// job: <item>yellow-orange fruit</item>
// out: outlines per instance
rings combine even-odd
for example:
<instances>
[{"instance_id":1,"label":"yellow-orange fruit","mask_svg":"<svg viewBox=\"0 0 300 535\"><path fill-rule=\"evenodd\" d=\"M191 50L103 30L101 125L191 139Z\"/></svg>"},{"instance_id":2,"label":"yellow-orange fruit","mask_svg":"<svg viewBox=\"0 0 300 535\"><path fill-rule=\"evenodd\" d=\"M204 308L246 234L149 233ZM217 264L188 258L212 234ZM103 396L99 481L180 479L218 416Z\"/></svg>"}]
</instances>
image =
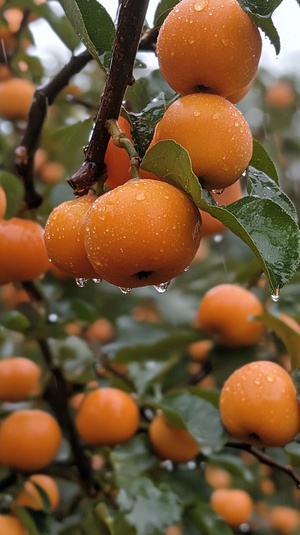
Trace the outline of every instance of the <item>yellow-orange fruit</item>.
<instances>
[{"instance_id":1,"label":"yellow-orange fruit","mask_svg":"<svg viewBox=\"0 0 300 535\"><path fill-rule=\"evenodd\" d=\"M3 420L0 429L0 465L11 468L27 471L39 470L43 468L53 461L57 453L61 443L62 435L61 430L55 418L50 414L42 410L36 409L21 409L12 413Z\"/></svg>"},{"instance_id":2,"label":"yellow-orange fruit","mask_svg":"<svg viewBox=\"0 0 300 535\"><path fill-rule=\"evenodd\" d=\"M27 535L28 533L22 525L18 519L11 515L5 514L0 514L0 533L4 535Z\"/></svg>"},{"instance_id":3,"label":"yellow-orange fruit","mask_svg":"<svg viewBox=\"0 0 300 535\"><path fill-rule=\"evenodd\" d=\"M40 389L41 368L33 361L24 357L17 357L5 358L0 360L0 400L15 402L25 400L31 396L37 394Z\"/></svg>"},{"instance_id":4,"label":"yellow-orange fruit","mask_svg":"<svg viewBox=\"0 0 300 535\"><path fill-rule=\"evenodd\" d=\"M183 429L178 429L169 425L164 415L162 414L157 414L150 424L149 429L149 437L154 450L158 457L163 460L170 460L176 463L183 463L188 461L194 459L200 450L199 446L195 440L190 434L189 432Z\"/></svg>"},{"instance_id":5,"label":"yellow-orange fruit","mask_svg":"<svg viewBox=\"0 0 300 535\"><path fill-rule=\"evenodd\" d=\"M6 195L4 190L0 185L0 218L3 218L4 215L6 210Z\"/></svg>"},{"instance_id":6,"label":"yellow-orange fruit","mask_svg":"<svg viewBox=\"0 0 300 535\"><path fill-rule=\"evenodd\" d=\"M249 346L258 342L262 337L264 330L262 322L251 319L263 313L263 306L259 299L252 293L248 290L235 284L222 284L214 287L206 292L201 301L198 309L195 324L207 333L214 336L217 342L221 345L229 347L240 347Z\"/></svg>"},{"instance_id":7,"label":"yellow-orange fruit","mask_svg":"<svg viewBox=\"0 0 300 535\"><path fill-rule=\"evenodd\" d=\"M38 486L44 491L48 498L49 502L49 510L54 511L59 505L60 495L57 483L53 478L45 474L34 474L26 480L22 489L15 499L15 503L20 506L27 507L36 510L42 510L45 508L43 498L39 490Z\"/></svg>"},{"instance_id":8,"label":"yellow-orange fruit","mask_svg":"<svg viewBox=\"0 0 300 535\"><path fill-rule=\"evenodd\" d=\"M270 524L270 528L283 535L290 535L295 534L300 526L300 515L298 510L294 508L287 506L278 506L273 507L270 512L269 516Z\"/></svg>"},{"instance_id":9,"label":"yellow-orange fruit","mask_svg":"<svg viewBox=\"0 0 300 535\"><path fill-rule=\"evenodd\" d=\"M85 217L88 210L97 198L95 194L89 194L69 201L65 201L52 210L46 223L44 236L47 253L52 263L58 268L64 272L78 278L99 278L89 261L84 246Z\"/></svg>"},{"instance_id":10,"label":"yellow-orange fruit","mask_svg":"<svg viewBox=\"0 0 300 535\"><path fill-rule=\"evenodd\" d=\"M249 164L253 150L253 143L251 131L241 112L234 105L224 98L217 95L194 93L180 98L170 105L161 119L156 125L153 138L150 147L157 142L166 139L173 139L187 150L191 160L193 172L197 175L202 185L208 190L223 189L229 186L238 180Z\"/></svg>"},{"instance_id":11,"label":"yellow-orange fruit","mask_svg":"<svg viewBox=\"0 0 300 535\"><path fill-rule=\"evenodd\" d=\"M15 217L8 220L0 220L0 285L12 282L18 282L36 279L45 273L49 267L49 261L44 242L44 228L36 222Z\"/></svg>"},{"instance_id":12,"label":"yellow-orange fruit","mask_svg":"<svg viewBox=\"0 0 300 535\"><path fill-rule=\"evenodd\" d=\"M256 73L261 53L262 43L259 31L250 18L242 9L237 0L228 0L222 2L218 0L183 0L174 7L165 20L159 32L156 50L162 75L171 87L177 92L183 95L201 91L207 91L224 96L232 95L247 85L253 78Z\"/></svg>"},{"instance_id":13,"label":"yellow-orange fruit","mask_svg":"<svg viewBox=\"0 0 300 535\"><path fill-rule=\"evenodd\" d=\"M295 100L295 92L290 82L284 81L285 80L280 80L266 88L265 101L266 105L273 108L284 109L288 108L294 104Z\"/></svg>"},{"instance_id":14,"label":"yellow-orange fruit","mask_svg":"<svg viewBox=\"0 0 300 535\"><path fill-rule=\"evenodd\" d=\"M243 523L247 522L253 511L253 502L248 492L241 489L215 489L211 496L210 503L215 512L225 520L230 525L236 527Z\"/></svg>"},{"instance_id":15,"label":"yellow-orange fruit","mask_svg":"<svg viewBox=\"0 0 300 535\"><path fill-rule=\"evenodd\" d=\"M107 178L105 185L112 189L123 184L132 178L130 166L129 156L125 149L116 147L111 137L106 151L105 159ZM131 134L131 126L127 119L120 116L118 120L118 123L121 130L126 133L127 138L133 143L133 140Z\"/></svg>"},{"instance_id":16,"label":"yellow-orange fruit","mask_svg":"<svg viewBox=\"0 0 300 535\"><path fill-rule=\"evenodd\" d=\"M0 114L4 119L13 120L21 119L26 120L30 109L35 91L35 87L32 83L25 79L17 78L10 78L10 79L0 82Z\"/></svg>"},{"instance_id":17,"label":"yellow-orange fruit","mask_svg":"<svg viewBox=\"0 0 300 535\"><path fill-rule=\"evenodd\" d=\"M92 205L86 216L85 247L90 262L100 278L120 287L129 288L166 283L181 273L190 263L197 251L201 237L201 221L199 211L196 206L186 194L165 182L153 180L132 180L99 197Z\"/></svg>"},{"instance_id":18,"label":"yellow-orange fruit","mask_svg":"<svg viewBox=\"0 0 300 535\"><path fill-rule=\"evenodd\" d=\"M79 407L76 417L76 427L80 437L84 439L87 444L98 446L103 445L115 445L126 441L132 438L135 434L138 428L140 418L138 407L128 393L116 388L109 387L105 388L98 388L86 394Z\"/></svg>"},{"instance_id":19,"label":"yellow-orange fruit","mask_svg":"<svg viewBox=\"0 0 300 535\"><path fill-rule=\"evenodd\" d=\"M295 386L289 374L280 366L274 362L264 361L256 361L245 365L233 372L225 382L221 391L220 400L220 411L222 420L229 434L242 441L263 447L275 447L283 446L292 441L299 431L300 425L299 405Z\"/></svg>"}]
</instances>

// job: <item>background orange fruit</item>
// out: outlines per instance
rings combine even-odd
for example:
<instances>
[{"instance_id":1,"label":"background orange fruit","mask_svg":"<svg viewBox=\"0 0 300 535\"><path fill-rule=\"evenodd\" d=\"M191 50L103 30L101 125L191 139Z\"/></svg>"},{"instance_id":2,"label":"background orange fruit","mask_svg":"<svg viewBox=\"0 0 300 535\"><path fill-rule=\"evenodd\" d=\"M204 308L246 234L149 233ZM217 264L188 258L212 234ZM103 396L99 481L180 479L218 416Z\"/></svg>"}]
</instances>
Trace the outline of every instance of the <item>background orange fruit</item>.
<instances>
[{"instance_id":1,"label":"background orange fruit","mask_svg":"<svg viewBox=\"0 0 300 535\"><path fill-rule=\"evenodd\" d=\"M0 400L5 401L20 401L25 400L29 397L38 393L40 388L41 368L33 361L24 357L17 357L5 358L0 360Z\"/></svg>"},{"instance_id":2,"label":"background orange fruit","mask_svg":"<svg viewBox=\"0 0 300 535\"><path fill-rule=\"evenodd\" d=\"M238 526L248 521L253 511L253 502L249 493L241 489L216 489L211 496L210 503L215 512L225 520L230 526Z\"/></svg>"},{"instance_id":3,"label":"background orange fruit","mask_svg":"<svg viewBox=\"0 0 300 535\"><path fill-rule=\"evenodd\" d=\"M207 291L200 302L195 323L208 334L212 335L219 344L230 347L240 347L249 346L258 342L262 337L264 330L262 322L253 320L253 317L263 314L263 306L259 299L252 293L248 290L236 284L222 284L214 287Z\"/></svg>"},{"instance_id":4,"label":"background orange fruit","mask_svg":"<svg viewBox=\"0 0 300 535\"><path fill-rule=\"evenodd\" d=\"M0 284L6 284L10 282L18 282L36 279L45 273L49 267L49 262L44 243L44 229L40 224L34 221L15 217L8 220L0 220Z\"/></svg>"},{"instance_id":5,"label":"background orange fruit","mask_svg":"<svg viewBox=\"0 0 300 535\"><path fill-rule=\"evenodd\" d=\"M27 119L35 91L35 87L32 83L25 79L17 78L12 78L0 82L0 114L4 119L13 120L21 119L25 120Z\"/></svg>"},{"instance_id":6,"label":"background orange fruit","mask_svg":"<svg viewBox=\"0 0 300 535\"><path fill-rule=\"evenodd\" d=\"M134 436L138 428L140 418L138 407L129 394L116 388L110 387L105 388L98 388L86 394L82 402L79 407L76 417L76 426L79 434L89 445L115 445L126 441Z\"/></svg>"},{"instance_id":7,"label":"background orange fruit","mask_svg":"<svg viewBox=\"0 0 300 535\"><path fill-rule=\"evenodd\" d=\"M190 434L189 432L183 429L178 429L169 425L164 415L162 414L157 414L151 422L149 428L149 436L153 449L158 457L163 460L170 460L176 463L182 463L194 459L200 450L199 446L195 440Z\"/></svg>"},{"instance_id":8,"label":"background orange fruit","mask_svg":"<svg viewBox=\"0 0 300 535\"><path fill-rule=\"evenodd\" d=\"M15 503L20 506L27 507L37 510L41 510L45 509L43 498L38 487L41 487L47 496L49 501L49 509L53 512L59 505L60 495L57 483L53 478L45 474L33 474L26 480L22 489L15 499Z\"/></svg>"},{"instance_id":9,"label":"background orange fruit","mask_svg":"<svg viewBox=\"0 0 300 535\"><path fill-rule=\"evenodd\" d=\"M111 189L123 184L132 178L132 173L131 173L129 156L125 149L116 146L111 138L110 138L105 156L105 160L107 176L108 177L105 183ZM118 123L121 130L126 133L127 138L133 143L133 140L131 134L131 126L127 119L121 116L118 118Z\"/></svg>"},{"instance_id":10,"label":"background orange fruit","mask_svg":"<svg viewBox=\"0 0 300 535\"><path fill-rule=\"evenodd\" d=\"M0 533L4 535L27 535L28 532L23 527L18 519L11 515L5 514L0 514Z\"/></svg>"},{"instance_id":11,"label":"background orange fruit","mask_svg":"<svg viewBox=\"0 0 300 535\"><path fill-rule=\"evenodd\" d=\"M0 429L0 465L11 468L27 471L40 470L52 462L56 455L61 444L62 434L59 426L55 418L50 414L42 410L36 409L22 409L12 413L3 420Z\"/></svg>"}]
</instances>

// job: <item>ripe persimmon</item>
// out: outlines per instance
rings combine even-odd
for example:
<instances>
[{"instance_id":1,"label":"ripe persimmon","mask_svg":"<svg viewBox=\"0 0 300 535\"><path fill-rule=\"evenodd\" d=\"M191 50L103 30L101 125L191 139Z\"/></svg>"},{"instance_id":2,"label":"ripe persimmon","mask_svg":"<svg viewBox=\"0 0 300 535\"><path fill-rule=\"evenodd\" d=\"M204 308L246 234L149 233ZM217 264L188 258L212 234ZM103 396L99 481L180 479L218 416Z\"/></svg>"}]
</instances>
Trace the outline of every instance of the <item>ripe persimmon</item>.
<instances>
[{"instance_id":1,"label":"ripe persimmon","mask_svg":"<svg viewBox=\"0 0 300 535\"><path fill-rule=\"evenodd\" d=\"M272 507L269 514L270 527L277 533L277 532L283 535L291 535L297 533L297 530L300 526L300 516L299 511L292 507L289 506L277 505Z\"/></svg>"},{"instance_id":2,"label":"ripe persimmon","mask_svg":"<svg viewBox=\"0 0 300 535\"><path fill-rule=\"evenodd\" d=\"M7 120L14 120L21 119L26 120L30 109L35 91L35 86L29 80L18 78L11 78L0 82L0 115Z\"/></svg>"},{"instance_id":3,"label":"ripe persimmon","mask_svg":"<svg viewBox=\"0 0 300 535\"><path fill-rule=\"evenodd\" d=\"M240 180L238 180L233 184L225 189L221 194L211 192L213 197L219 206L226 206L242 198L243 194ZM207 212L200 210L202 221L202 237L210 236L216 234L222 233L227 230L227 227L220 221L211 215Z\"/></svg>"},{"instance_id":4,"label":"ripe persimmon","mask_svg":"<svg viewBox=\"0 0 300 535\"><path fill-rule=\"evenodd\" d=\"M60 446L62 437L61 430L55 418L50 414L42 410L36 409L21 409L12 413L3 419L0 430L0 465L6 467L27 471L40 470L52 462L56 455Z\"/></svg>"},{"instance_id":5,"label":"ripe persimmon","mask_svg":"<svg viewBox=\"0 0 300 535\"><path fill-rule=\"evenodd\" d=\"M164 415L158 413L151 422L149 428L149 437L154 451L161 460L170 460L176 463L182 463L190 461L196 457L200 450L199 446L190 433L184 429L180 429L170 426Z\"/></svg>"},{"instance_id":6,"label":"ripe persimmon","mask_svg":"<svg viewBox=\"0 0 300 535\"><path fill-rule=\"evenodd\" d=\"M211 496L210 501L211 506L217 514L223 518L228 524L234 527L238 527L239 525L248 521L253 511L253 502L249 493L241 489L227 489L223 488L214 490Z\"/></svg>"},{"instance_id":7,"label":"ripe persimmon","mask_svg":"<svg viewBox=\"0 0 300 535\"><path fill-rule=\"evenodd\" d=\"M61 181L63 178L65 173L65 169L63 165L59 162L53 161L47 161L42 165L40 166L39 173L39 177L41 181L47 184L54 184Z\"/></svg>"},{"instance_id":8,"label":"ripe persimmon","mask_svg":"<svg viewBox=\"0 0 300 535\"><path fill-rule=\"evenodd\" d=\"M138 407L129 394L119 389L110 387L98 388L86 394L79 407L76 417L76 427L79 435L87 444L96 446L105 445L112 446L126 441L134 436L138 428L140 418Z\"/></svg>"},{"instance_id":9,"label":"ripe persimmon","mask_svg":"<svg viewBox=\"0 0 300 535\"><path fill-rule=\"evenodd\" d=\"M34 221L15 217L8 220L0 220L0 285L12 282L19 282L36 279L45 273L49 267L49 263L44 242L44 229L40 224Z\"/></svg>"},{"instance_id":10,"label":"ripe persimmon","mask_svg":"<svg viewBox=\"0 0 300 535\"><path fill-rule=\"evenodd\" d=\"M105 159L107 178L105 185L112 189L123 184L132 178L130 166L129 156L125 149L116 146L110 137L105 156ZM120 128L126 135L129 140L133 142L131 134L131 126L127 119L121 116L119 116L118 123Z\"/></svg>"},{"instance_id":11,"label":"ripe persimmon","mask_svg":"<svg viewBox=\"0 0 300 535\"><path fill-rule=\"evenodd\" d=\"M44 236L47 253L52 263L58 268L64 272L78 278L99 278L89 261L84 246L85 217L88 210L97 198L96 195L91 193L73 200L63 202L53 209L48 218L46 223Z\"/></svg>"},{"instance_id":12,"label":"ripe persimmon","mask_svg":"<svg viewBox=\"0 0 300 535\"><path fill-rule=\"evenodd\" d=\"M170 86L177 92L182 95L190 94L199 91L205 91L224 96L232 95L246 86L253 78L256 73L261 54L262 40L258 29L247 14L243 10L237 0L228 0L224 3L217 0L182 0L172 10L166 18L159 31L156 50L162 75Z\"/></svg>"},{"instance_id":13,"label":"ripe persimmon","mask_svg":"<svg viewBox=\"0 0 300 535\"><path fill-rule=\"evenodd\" d=\"M250 291L236 284L220 284L207 291L203 297L198 308L195 325L202 329L208 334L214 336L217 342L221 345L229 347L241 347L253 345L259 341L263 335L264 329L262 322L253 319L254 316L260 316L263 312L263 306L259 299Z\"/></svg>"},{"instance_id":14,"label":"ripe persimmon","mask_svg":"<svg viewBox=\"0 0 300 535\"><path fill-rule=\"evenodd\" d=\"M89 260L99 277L119 287L129 288L166 283L181 273L191 262L199 247L201 236L201 220L199 211L194 203L185 193L166 182L140 179L131 181L104 194L95 201L87 213L84 243Z\"/></svg>"},{"instance_id":15,"label":"ripe persimmon","mask_svg":"<svg viewBox=\"0 0 300 535\"><path fill-rule=\"evenodd\" d=\"M256 361L247 364L234 371L225 382L221 391L220 400L220 411L222 420L229 434L244 442L264 447L271 447L284 446L294 439L300 428L300 415L296 389L290 375L279 365L270 361Z\"/></svg>"},{"instance_id":16,"label":"ripe persimmon","mask_svg":"<svg viewBox=\"0 0 300 535\"><path fill-rule=\"evenodd\" d=\"M0 514L0 533L4 535L27 535L28 533L17 518L11 515L7 514Z\"/></svg>"},{"instance_id":17,"label":"ripe persimmon","mask_svg":"<svg viewBox=\"0 0 300 535\"><path fill-rule=\"evenodd\" d=\"M41 510L45 509L43 497L39 491L39 486L44 491L49 501L49 510L54 511L58 506L60 498L59 488L55 480L51 477L45 474L33 474L25 482L23 487L15 499L15 503L20 506L27 507L36 510Z\"/></svg>"},{"instance_id":18,"label":"ripe persimmon","mask_svg":"<svg viewBox=\"0 0 300 535\"><path fill-rule=\"evenodd\" d=\"M100 317L93 322L89 325L85 332L85 337L89 340L95 340L100 342L104 344L110 341L115 335L115 328L111 321L104 317Z\"/></svg>"},{"instance_id":19,"label":"ripe persimmon","mask_svg":"<svg viewBox=\"0 0 300 535\"><path fill-rule=\"evenodd\" d=\"M33 361L27 358L19 356L8 358L4 358L0 360L0 400L15 402L25 400L31 396L39 393L40 388L41 368Z\"/></svg>"},{"instance_id":20,"label":"ripe persimmon","mask_svg":"<svg viewBox=\"0 0 300 535\"><path fill-rule=\"evenodd\" d=\"M6 195L4 190L0 185L0 218L3 218L4 215L6 210Z\"/></svg>"},{"instance_id":21,"label":"ripe persimmon","mask_svg":"<svg viewBox=\"0 0 300 535\"><path fill-rule=\"evenodd\" d=\"M193 171L198 177L203 187L209 190L218 190L226 188L238 180L249 164L253 150L253 143L251 131L241 112L234 105L221 96L201 93L193 93L180 98L171 104L155 127L153 138L150 145L151 147L160 140L173 139L188 151L191 161Z\"/></svg>"},{"instance_id":22,"label":"ripe persimmon","mask_svg":"<svg viewBox=\"0 0 300 535\"><path fill-rule=\"evenodd\" d=\"M232 479L230 472L223 468L216 466L208 464L205 470L204 476L206 481L213 489L226 488L230 487Z\"/></svg>"}]
</instances>

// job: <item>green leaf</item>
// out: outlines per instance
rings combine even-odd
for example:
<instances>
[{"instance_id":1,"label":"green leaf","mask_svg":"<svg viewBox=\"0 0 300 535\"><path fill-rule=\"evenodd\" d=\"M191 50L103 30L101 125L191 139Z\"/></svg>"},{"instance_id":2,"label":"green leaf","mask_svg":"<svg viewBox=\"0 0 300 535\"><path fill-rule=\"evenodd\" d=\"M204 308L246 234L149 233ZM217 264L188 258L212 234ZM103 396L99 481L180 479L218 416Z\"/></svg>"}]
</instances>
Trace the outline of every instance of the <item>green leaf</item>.
<instances>
[{"instance_id":1,"label":"green leaf","mask_svg":"<svg viewBox=\"0 0 300 535\"><path fill-rule=\"evenodd\" d=\"M154 26L155 28L159 28L171 10L177 5L179 0L161 0L157 5L154 17Z\"/></svg>"},{"instance_id":2,"label":"green leaf","mask_svg":"<svg viewBox=\"0 0 300 535\"><path fill-rule=\"evenodd\" d=\"M20 312L16 310L11 311L7 312L0 315L0 324L7 329L22 333L26 332L29 327L30 327L30 323L28 319L25 315Z\"/></svg>"},{"instance_id":3,"label":"green leaf","mask_svg":"<svg viewBox=\"0 0 300 535\"><path fill-rule=\"evenodd\" d=\"M119 486L123 486L127 481L131 482L133 477L139 476L157 464L157 458L152 453L149 444L148 438L146 434L138 434L131 440L114 448L111 454L110 459L114 469L117 481Z\"/></svg>"},{"instance_id":4,"label":"green leaf","mask_svg":"<svg viewBox=\"0 0 300 535\"><path fill-rule=\"evenodd\" d=\"M292 378L296 388L297 392L297 396L299 401L300 399L300 367L297 367L292 373Z\"/></svg>"},{"instance_id":5,"label":"green leaf","mask_svg":"<svg viewBox=\"0 0 300 535\"><path fill-rule=\"evenodd\" d=\"M298 221L298 217L296 209L294 205L287 195L283 192L273 179L272 179L263 172L253 168L254 167L250 166L247 175L247 190L249 195L254 197L258 197L262 199L267 199L274 200L278 204L294 219L297 224Z\"/></svg>"},{"instance_id":6,"label":"green leaf","mask_svg":"<svg viewBox=\"0 0 300 535\"><path fill-rule=\"evenodd\" d=\"M28 531L29 535L41 535L41 533L38 529L30 513L26 508L18 506L17 504L13 504L16 511L18 517L20 521L24 527Z\"/></svg>"},{"instance_id":7,"label":"green leaf","mask_svg":"<svg viewBox=\"0 0 300 535\"><path fill-rule=\"evenodd\" d=\"M272 19L271 18L267 18L255 16L254 15L250 18L252 18L256 24L265 34L269 39L271 43L274 47L277 55L280 53L281 47L280 38L276 28L273 23Z\"/></svg>"},{"instance_id":8,"label":"green leaf","mask_svg":"<svg viewBox=\"0 0 300 535\"><path fill-rule=\"evenodd\" d=\"M297 332L284 321L279 317L272 314L268 312L266 312L260 317L261 321L276 333L276 334L282 341L286 348L291 360L292 369L300 368L300 334Z\"/></svg>"},{"instance_id":9,"label":"green leaf","mask_svg":"<svg viewBox=\"0 0 300 535\"><path fill-rule=\"evenodd\" d=\"M144 395L144 394L151 383L156 382L162 377L173 367L174 363L174 359L169 360L164 360L161 362L150 361L142 362L133 362L129 363L128 368L128 373L131 379L133 379L138 395Z\"/></svg>"},{"instance_id":10,"label":"green leaf","mask_svg":"<svg viewBox=\"0 0 300 535\"><path fill-rule=\"evenodd\" d=\"M182 391L166 395L159 405L172 425L185 428L194 438L199 445L201 450L204 455L209 455L216 451L221 450L228 438L227 434L221 421L219 410L207 401L186 391Z\"/></svg>"},{"instance_id":11,"label":"green leaf","mask_svg":"<svg viewBox=\"0 0 300 535\"><path fill-rule=\"evenodd\" d=\"M231 529L226 522L219 517L212 509L209 505L205 504L198 504L198 505L187 510L187 516L191 519L193 523L198 529L201 535L234 535Z\"/></svg>"},{"instance_id":12,"label":"green leaf","mask_svg":"<svg viewBox=\"0 0 300 535\"><path fill-rule=\"evenodd\" d=\"M113 21L104 7L95 0L65 0L61 0L62 7L80 39L87 48L93 57L98 63L101 69L105 72L108 65L115 36L115 29Z\"/></svg>"},{"instance_id":13,"label":"green leaf","mask_svg":"<svg viewBox=\"0 0 300 535\"><path fill-rule=\"evenodd\" d=\"M138 535L161 535L167 527L180 521L180 507L177 496L167 487L162 485L156 486L150 479L144 478L140 478L132 481L130 487L125 490L124 488L120 489L117 499L120 508L129 524L135 528Z\"/></svg>"},{"instance_id":14,"label":"green leaf","mask_svg":"<svg viewBox=\"0 0 300 535\"><path fill-rule=\"evenodd\" d=\"M282 0L269 0L266 2L259 0L238 0L241 6L245 12L249 14L256 25L262 29L262 30L270 40L273 45L274 45L276 53L279 54L280 50L280 38L271 18L272 15L276 8L281 4Z\"/></svg>"},{"instance_id":15,"label":"green leaf","mask_svg":"<svg viewBox=\"0 0 300 535\"><path fill-rule=\"evenodd\" d=\"M286 445L284 449L288 457L288 463L290 466L299 468L300 466L300 443L296 441L294 441Z\"/></svg>"},{"instance_id":16,"label":"green leaf","mask_svg":"<svg viewBox=\"0 0 300 535\"><path fill-rule=\"evenodd\" d=\"M147 152L140 166L147 171L153 172L161 178L185 191L193 200L198 207L214 216L225 224L229 229L243 240L252 250L258 259L273 291L285 285L296 271L300 261L300 236L298 224L282 206L283 196L278 195L278 199L271 191L272 198L261 198L254 196L247 196L236 202L225 207L218 205L207 191L202 189L197 177L192 171L191 163L188 152L173 140L165 140L157 143ZM285 202L285 209L289 204Z\"/></svg>"},{"instance_id":17,"label":"green leaf","mask_svg":"<svg viewBox=\"0 0 300 535\"><path fill-rule=\"evenodd\" d=\"M279 180L276 168L272 160L263 146L260 142L253 138L253 152L251 160L249 165L260 171L264 172L268 177L272 179L278 184Z\"/></svg>"},{"instance_id":18,"label":"green leaf","mask_svg":"<svg viewBox=\"0 0 300 535\"><path fill-rule=\"evenodd\" d=\"M5 171L0 171L0 183L6 193L7 205L5 216L8 219L14 216L19 209L24 196L24 186L20 178L13 174Z\"/></svg>"},{"instance_id":19,"label":"green leaf","mask_svg":"<svg viewBox=\"0 0 300 535\"><path fill-rule=\"evenodd\" d=\"M94 321L97 317L96 311L93 305L92 305L81 299L77 298L78 299L73 299L71 302L71 308L74 313L75 313L76 317L77 320L81 320L90 323Z\"/></svg>"}]
</instances>

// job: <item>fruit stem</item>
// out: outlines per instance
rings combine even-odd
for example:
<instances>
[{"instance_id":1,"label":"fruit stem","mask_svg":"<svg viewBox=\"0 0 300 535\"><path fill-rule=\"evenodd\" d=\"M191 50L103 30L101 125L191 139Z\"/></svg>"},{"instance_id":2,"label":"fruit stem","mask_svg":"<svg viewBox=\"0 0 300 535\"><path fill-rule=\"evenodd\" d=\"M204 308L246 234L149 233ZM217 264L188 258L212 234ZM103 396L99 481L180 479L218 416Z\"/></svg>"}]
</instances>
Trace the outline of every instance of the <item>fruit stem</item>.
<instances>
[{"instance_id":1,"label":"fruit stem","mask_svg":"<svg viewBox=\"0 0 300 535\"><path fill-rule=\"evenodd\" d=\"M97 114L91 138L85 154L85 160L80 169L67 181L74 190L75 195L84 195L93 185L97 181L106 180L104 159L109 139L109 133L105 125L108 119L118 119L122 103L127 86L134 84L133 71L135 59L148 6L149 0L123 0L120 7L116 36L113 48L111 62L109 71Z\"/></svg>"},{"instance_id":2,"label":"fruit stem","mask_svg":"<svg viewBox=\"0 0 300 535\"><path fill-rule=\"evenodd\" d=\"M106 127L108 131L112 138L114 144L119 148L125 149L128 154L130 158L130 165L131 171L133 178L140 178L139 167L141 160L134 146L131 141L127 137L125 132L120 129L119 125L117 120L113 119L109 119L106 123Z\"/></svg>"}]
</instances>

